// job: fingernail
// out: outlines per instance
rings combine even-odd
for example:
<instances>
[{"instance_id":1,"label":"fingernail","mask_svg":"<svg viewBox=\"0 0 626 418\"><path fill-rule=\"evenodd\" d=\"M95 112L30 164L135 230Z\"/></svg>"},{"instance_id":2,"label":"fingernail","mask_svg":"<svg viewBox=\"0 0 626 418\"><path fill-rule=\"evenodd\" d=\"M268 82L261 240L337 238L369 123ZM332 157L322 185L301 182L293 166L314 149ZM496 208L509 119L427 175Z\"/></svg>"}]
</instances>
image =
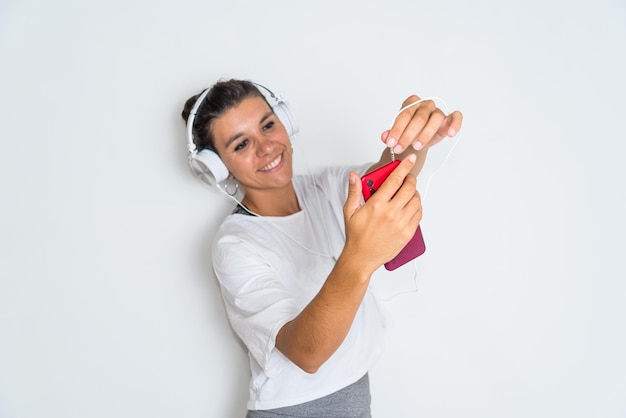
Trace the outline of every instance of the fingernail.
<instances>
[{"instance_id":1,"label":"fingernail","mask_svg":"<svg viewBox=\"0 0 626 418\"><path fill-rule=\"evenodd\" d=\"M413 147L415 150L419 150L422 149L423 145L419 142L415 142L413 145Z\"/></svg>"},{"instance_id":2,"label":"fingernail","mask_svg":"<svg viewBox=\"0 0 626 418\"><path fill-rule=\"evenodd\" d=\"M396 145L397 141L395 138L391 137L392 138L388 138L387 142L387 146L390 147L392 147Z\"/></svg>"},{"instance_id":3,"label":"fingernail","mask_svg":"<svg viewBox=\"0 0 626 418\"><path fill-rule=\"evenodd\" d=\"M457 133L455 129L450 129L448 133L449 138L450 137L454 137L456 134Z\"/></svg>"},{"instance_id":4,"label":"fingernail","mask_svg":"<svg viewBox=\"0 0 626 418\"><path fill-rule=\"evenodd\" d=\"M408 156L408 157L411 162L415 162L416 160L416 155L412 153Z\"/></svg>"},{"instance_id":5,"label":"fingernail","mask_svg":"<svg viewBox=\"0 0 626 418\"><path fill-rule=\"evenodd\" d=\"M402 147L399 145L398 145L393 148L393 149L396 154L398 154L402 152Z\"/></svg>"}]
</instances>

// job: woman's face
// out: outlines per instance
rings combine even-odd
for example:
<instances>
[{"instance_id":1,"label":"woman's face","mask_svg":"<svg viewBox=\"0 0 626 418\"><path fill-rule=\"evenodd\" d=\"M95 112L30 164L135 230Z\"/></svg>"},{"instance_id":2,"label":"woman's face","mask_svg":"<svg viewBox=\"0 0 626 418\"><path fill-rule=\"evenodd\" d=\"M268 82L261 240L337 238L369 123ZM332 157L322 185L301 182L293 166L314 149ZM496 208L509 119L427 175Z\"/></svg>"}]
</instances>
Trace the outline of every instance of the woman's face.
<instances>
[{"instance_id":1,"label":"woman's face","mask_svg":"<svg viewBox=\"0 0 626 418\"><path fill-rule=\"evenodd\" d=\"M248 190L255 189L259 190L280 188L290 183L293 175L292 164L292 149L288 134L284 126L273 112L264 99L260 97L252 97L243 100L240 104L229 110L222 116L213 121L212 126L215 147L230 173L234 177Z\"/></svg>"}]
</instances>

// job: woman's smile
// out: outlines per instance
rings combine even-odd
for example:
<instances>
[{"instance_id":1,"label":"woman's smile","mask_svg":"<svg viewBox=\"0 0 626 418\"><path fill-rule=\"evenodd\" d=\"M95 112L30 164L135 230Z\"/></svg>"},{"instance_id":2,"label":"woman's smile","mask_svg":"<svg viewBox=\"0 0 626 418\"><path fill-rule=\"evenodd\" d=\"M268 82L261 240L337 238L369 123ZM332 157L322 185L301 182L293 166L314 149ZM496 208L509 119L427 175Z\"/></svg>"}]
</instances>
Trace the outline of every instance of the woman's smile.
<instances>
[{"instance_id":1,"label":"woman's smile","mask_svg":"<svg viewBox=\"0 0 626 418\"><path fill-rule=\"evenodd\" d=\"M259 171L264 172L270 171L271 170L275 168L281 163L283 158L283 154L281 153L272 161L267 165L260 169Z\"/></svg>"}]
</instances>

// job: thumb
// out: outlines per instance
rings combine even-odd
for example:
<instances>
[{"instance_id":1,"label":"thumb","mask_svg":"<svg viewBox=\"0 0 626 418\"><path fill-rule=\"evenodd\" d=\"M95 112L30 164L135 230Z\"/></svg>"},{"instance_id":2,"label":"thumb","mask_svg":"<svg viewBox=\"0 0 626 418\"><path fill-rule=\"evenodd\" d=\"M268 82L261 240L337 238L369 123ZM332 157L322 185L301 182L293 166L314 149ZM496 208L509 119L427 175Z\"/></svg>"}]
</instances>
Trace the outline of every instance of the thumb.
<instances>
[{"instance_id":1,"label":"thumb","mask_svg":"<svg viewBox=\"0 0 626 418\"><path fill-rule=\"evenodd\" d=\"M344 211L347 218L350 218L354 212L358 210L361 206L361 200L362 186L360 178L356 172L349 172L349 178L348 193L345 205L344 206Z\"/></svg>"}]
</instances>

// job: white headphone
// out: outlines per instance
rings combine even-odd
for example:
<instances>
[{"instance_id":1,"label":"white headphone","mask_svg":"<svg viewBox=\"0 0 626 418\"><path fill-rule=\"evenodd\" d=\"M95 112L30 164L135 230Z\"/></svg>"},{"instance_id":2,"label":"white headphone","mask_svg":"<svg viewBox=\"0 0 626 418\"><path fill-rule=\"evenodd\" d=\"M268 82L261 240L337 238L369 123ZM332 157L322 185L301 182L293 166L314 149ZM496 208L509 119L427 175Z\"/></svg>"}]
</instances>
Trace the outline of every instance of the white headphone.
<instances>
[{"instance_id":1,"label":"white headphone","mask_svg":"<svg viewBox=\"0 0 626 418\"><path fill-rule=\"evenodd\" d=\"M198 151L193 139L193 126L196 114L200 106L211 89L207 87L200 95L194 104L187 119L187 134L189 157L189 163L194 175L204 182L211 186L215 185L222 182L228 178L229 171L215 152L209 149L205 149ZM297 133L299 128L286 102L266 87L257 83L252 83L256 86L260 87L270 95L262 93L268 101L273 111L285 127L290 138Z\"/></svg>"}]
</instances>

